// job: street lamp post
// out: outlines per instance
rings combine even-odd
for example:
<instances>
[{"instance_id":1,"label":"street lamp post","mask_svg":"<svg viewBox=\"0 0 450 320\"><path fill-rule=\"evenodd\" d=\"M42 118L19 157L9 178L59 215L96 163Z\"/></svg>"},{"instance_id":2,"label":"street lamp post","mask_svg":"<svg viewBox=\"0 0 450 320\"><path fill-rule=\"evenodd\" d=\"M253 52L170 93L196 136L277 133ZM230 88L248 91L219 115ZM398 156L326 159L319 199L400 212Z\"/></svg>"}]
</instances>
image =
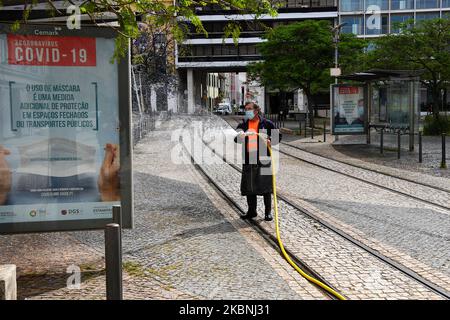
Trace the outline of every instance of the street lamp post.
<instances>
[{"instance_id":1,"label":"street lamp post","mask_svg":"<svg viewBox=\"0 0 450 320\"><path fill-rule=\"evenodd\" d=\"M338 57L339 59L338 45L340 36L341 28L347 23L340 23L332 28L333 36L334 34L333 40L335 49L334 56L334 63L335 71L337 71L339 67ZM330 104L330 117L333 118L332 107ZM335 141L339 141L339 136L335 134ZM335 79L335 84L338 84L338 79L336 74ZM331 118L330 124L332 124L332 120ZM330 128L330 131L332 131L332 128Z\"/></svg>"},{"instance_id":2,"label":"street lamp post","mask_svg":"<svg viewBox=\"0 0 450 320\"><path fill-rule=\"evenodd\" d=\"M338 45L340 39L340 35L341 29L346 23L340 23L332 28L332 33L333 31L334 36L333 40L335 49L334 56L334 64L336 71L339 67L339 65L338 58L339 58ZM338 82L337 76L335 76L335 84L339 83Z\"/></svg>"}]
</instances>

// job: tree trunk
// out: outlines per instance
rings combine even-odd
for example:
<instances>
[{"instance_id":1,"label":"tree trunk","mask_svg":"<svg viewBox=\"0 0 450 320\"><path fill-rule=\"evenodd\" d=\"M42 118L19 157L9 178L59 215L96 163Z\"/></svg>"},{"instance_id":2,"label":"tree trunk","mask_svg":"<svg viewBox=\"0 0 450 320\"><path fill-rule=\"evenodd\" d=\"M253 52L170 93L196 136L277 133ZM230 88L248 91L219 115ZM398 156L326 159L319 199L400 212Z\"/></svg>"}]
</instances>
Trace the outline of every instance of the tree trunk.
<instances>
[{"instance_id":1,"label":"tree trunk","mask_svg":"<svg viewBox=\"0 0 450 320\"><path fill-rule=\"evenodd\" d=\"M307 97L308 105L308 109L310 120L310 124L311 128L314 128L314 115L315 117L314 110L314 103L313 99L312 94L308 93L305 92L305 93Z\"/></svg>"},{"instance_id":2,"label":"tree trunk","mask_svg":"<svg viewBox=\"0 0 450 320\"><path fill-rule=\"evenodd\" d=\"M432 94L432 110L433 116L437 118L439 115L439 113L441 105L441 93L440 86L437 84L433 84L431 88Z\"/></svg>"}]
</instances>

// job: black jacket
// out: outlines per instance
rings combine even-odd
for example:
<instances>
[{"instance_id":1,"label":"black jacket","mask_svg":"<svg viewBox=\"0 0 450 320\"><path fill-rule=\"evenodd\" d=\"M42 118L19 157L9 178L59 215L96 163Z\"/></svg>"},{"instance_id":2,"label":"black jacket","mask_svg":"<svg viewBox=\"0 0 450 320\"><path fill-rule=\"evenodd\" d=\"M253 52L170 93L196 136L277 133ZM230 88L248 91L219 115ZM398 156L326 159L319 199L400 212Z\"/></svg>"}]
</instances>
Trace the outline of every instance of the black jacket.
<instances>
[{"instance_id":1,"label":"black jacket","mask_svg":"<svg viewBox=\"0 0 450 320\"><path fill-rule=\"evenodd\" d=\"M265 147L265 144L262 138L258 138L257 154L252 157L248 151L248 137L244 137L245 141L244 141L236 136L234 140L237 143L243 143L243 150L242 148L244 162L242 171L241 188L241 195L262 195L268 193L273 193L272 184L271 163L268 149L266 148L265 152L260 152L260 147ZM281 139L281 135L273 122L260 116L259 119L258 133L265 133L271 141L271 145L276 145ZM237 130L247 131L249 126L248 120L245 120L237 126ZM274 136L278 134L278 138Z\"/></svg>"}]
</instances>

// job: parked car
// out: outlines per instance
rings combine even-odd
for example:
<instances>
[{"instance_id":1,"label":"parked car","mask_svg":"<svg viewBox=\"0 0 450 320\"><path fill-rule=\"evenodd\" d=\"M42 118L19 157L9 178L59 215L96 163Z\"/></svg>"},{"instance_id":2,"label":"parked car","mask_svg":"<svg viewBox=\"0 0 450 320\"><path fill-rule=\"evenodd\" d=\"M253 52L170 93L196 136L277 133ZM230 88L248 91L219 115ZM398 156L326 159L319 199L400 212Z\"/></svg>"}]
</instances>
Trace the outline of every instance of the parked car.
<instances>
[{"instance_id":1,"label":"parked car","mask_svg":"<svg viewBox=\"0 0 450 320\"><path fill-rule=\"evenodd\" d=\"M226 115L230 115L232 113L232 109L230 104L226 103L220 103L217 108L214 112L215 114Z\"/></svg>"}]
</instances>

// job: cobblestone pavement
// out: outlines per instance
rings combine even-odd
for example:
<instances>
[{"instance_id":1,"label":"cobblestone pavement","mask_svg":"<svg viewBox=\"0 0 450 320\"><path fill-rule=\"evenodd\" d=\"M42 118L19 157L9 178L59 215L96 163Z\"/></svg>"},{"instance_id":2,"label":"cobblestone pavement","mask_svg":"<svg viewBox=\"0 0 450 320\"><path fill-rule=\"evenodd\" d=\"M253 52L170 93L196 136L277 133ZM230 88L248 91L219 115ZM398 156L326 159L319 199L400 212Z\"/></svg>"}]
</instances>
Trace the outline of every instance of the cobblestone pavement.
<instances>
[{"instance_id":1,"label":"cobblestone pavement","mask_svg":"<svg viewBox=\"0 0 450 320\"><path fill-rule=\"evenodd\" d=\"M280 146L280 150L296 157L322 166L357 178L366 180L378 185L413 196L426 201L432 202L444 207L450 208L450 190L448 191L438 190L430 187L415 183L367 170L358 168L332 160L326 159L304 151L282 144Z\"/></svg>"},{"instance_id":2,"label":"cobblestone pavement","mask_svg":"<svg viewBox=\"0 0 450 320\"><path fill-rule=\"evenodd\" d=\"M170 140L172 131L190 119L186 117L163 123L135 148L134 164L135 194L135 229L123 231L124 266L124 298L130 299L326 299L323 294L293 271L276 251L271 247L251 228L237 217L236 213L211 187L190 164L174 164L170 159L173 144ZM105 299L104 252L103 233L99 231L81 232L0 236L0 263L15 263L18 267L19 299ZM81 267L83 282L80 289L66 289L67 267L72 264Z\"/></svg>"},{"instance_id":3,"label":"cobblestone pavement","mask_svg":"<svg viewBox=\"0 0 450 320\"><path fill-rule=\"evenodd\" d=\"M382 177L391 176L400 178L450 191L450 170L446 169L439 169L439 163L441 154L439 137L423 137L426 147L423 154L424 160L423 164L418 164L418 156L414 153L406 153L402 159L397 159L397 153L388 151L383 155L380 154L379 148L365 144L365 136L347 136L341 137L339 141L335 141L333 136L327 135L327 139L326 143L322 143L323 135L316 135L313 140L309 137L305 138L300 136L283 132L283 147L287 144L301 149L308 152L308 156L307 160L311 160L319 159L321 164L331 164L330 168L339 169L346 173L350 173L354 172L359 175L362 172L367 174L367 170L360 170L352 171L352 167L356 166L380 173L378 174L371 172L374 177L380 176ZM223 119L235 128L241 119L239 116L222 117ZM339 163L315 157L314 154L339 161ZM427 199L434 189L426 190L424 198ZM450 202L449 195L444 194L440 195L448 203ZM447 141L447 151L450 147L450 137ZM398 187L394 184L389 184L390 187ZM307 154L300 152L295 156ZM348 144L350 141L359 144ZM391 180L395 181L395 179L387 179L387 183ZM291 152L292 147L285 151ZM427 162L426 158L433 159ZM378 140L374 135L373 140ZM367 178L372 178L372 176L367 176Z\"/></svg>"},{"instance_id":4,"label":"cobblestone pavement","mask_svg":"<svg viewBox=\"0 0 450 320\"><path fill-rule=\"evenodd\" d=\"M394 134L384 134L384 154L380 154L380 134L372 130L371 133L371 145L366 145L366 135L345 136L341 136L337 142L334 136L327 134L326 143L322 142L323 136L318 130L313 140L309 136L305 138L302 136L290 134L285 134L285 141L309 151L317 153L333 159L339 160L376 170L390 174L408 178L416 181L420 181L441 186L446 185L449 190L450 169L444 170L440 168L440 163L442 156L442 141L440 136L423 136L423 163L418 162L418 152L419 148L417 135L415 138L415 148L413 152L408 151L409 139L407 135L401 135L401 159L397 159L397 136ZM283 126L293 130L298 130L298 124L288 120ZM446 146L447 152L446 154L447 164L450 160L450 137L446 138ZM240 116L231 116L227 120L240 120Z\"/></svg>"},{"instance_id":5,"label":"cobblestone pavement","mask_svg":"<svg viewBox=\"0 0 450 320\"><path fill-rule=\"evenodd\" d=\"M281 154L279 158L280 164L280 170L278 174L278 185L281 192L302 207L309 207L312 211L316 211L320 217L325 219L364 243L410 268L431 281L445 288L450 289L450 273L449 240L450 220L448 210L425 204L353 179L307 164ZM214 126L223 129L227 132L231 128L216 118ZM227 154L232 154L233 150L231 146L227 145ZM220 151L220 146L214 144L214 140L209 144ZM240 162L238 153L236 162Z\"/></svg>"}]
</instances>

